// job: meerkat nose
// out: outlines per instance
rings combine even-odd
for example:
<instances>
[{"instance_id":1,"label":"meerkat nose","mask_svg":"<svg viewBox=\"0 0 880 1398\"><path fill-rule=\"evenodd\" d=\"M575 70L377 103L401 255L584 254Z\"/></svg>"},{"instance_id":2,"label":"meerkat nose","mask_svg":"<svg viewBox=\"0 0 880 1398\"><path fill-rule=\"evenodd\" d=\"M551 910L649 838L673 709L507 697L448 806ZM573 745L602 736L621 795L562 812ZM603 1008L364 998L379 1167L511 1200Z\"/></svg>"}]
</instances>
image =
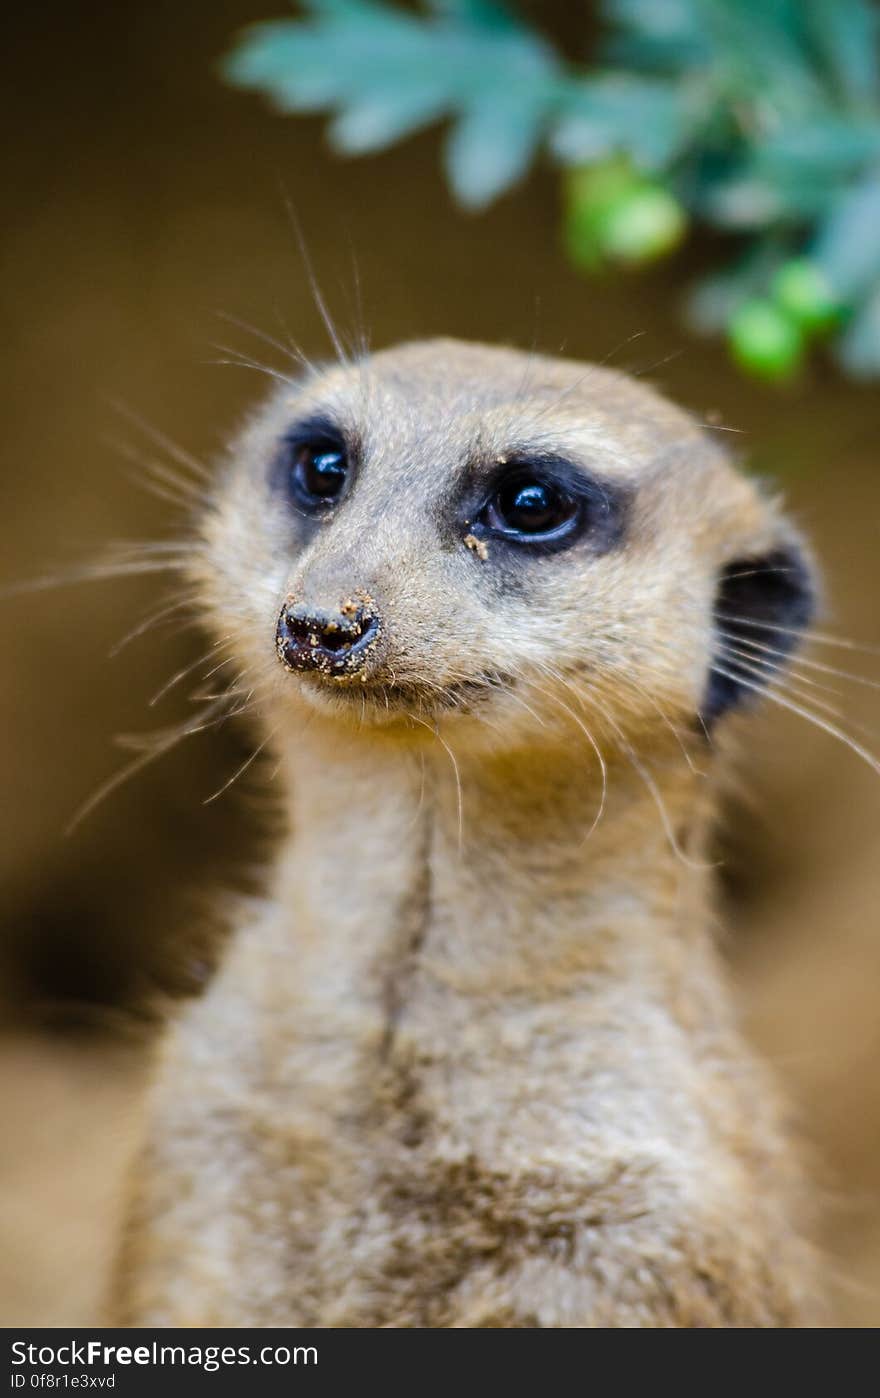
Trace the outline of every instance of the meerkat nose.
<instances>
[{"instance_id":1,"label":"meerkat nose","mask_svg":"<svg viewBox=\"0 0 880 1398\"><path fill-rule=\"evenodd\" d=\"M380 625L377 613L360 602L349 600L344 602L338 611L326 611L288 600L281 609L276 630L276 649L282 664L290 670L318 672L336 678L354 676L363 671L368 655L379 635Z\"/></svg>"}]
</instances>

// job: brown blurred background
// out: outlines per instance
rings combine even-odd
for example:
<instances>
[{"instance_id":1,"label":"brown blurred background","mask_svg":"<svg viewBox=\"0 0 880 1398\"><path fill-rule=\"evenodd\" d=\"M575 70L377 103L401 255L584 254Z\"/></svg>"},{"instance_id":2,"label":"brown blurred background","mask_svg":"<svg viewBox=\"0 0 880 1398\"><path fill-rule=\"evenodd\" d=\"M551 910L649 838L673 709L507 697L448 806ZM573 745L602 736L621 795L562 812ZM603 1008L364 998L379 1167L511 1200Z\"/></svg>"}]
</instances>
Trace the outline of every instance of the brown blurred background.
<instances>
[{"instance_id":1,"label":"brown blurred background","mask_svg":"<svg viewBox=\"0 0 880 1398\"><path fill-rule=\"evenodd\" d=\"M558 253L556 183L547 171L478 219L455 212L440 177L436 132L369 161L341 163L326 153L317 121L281 119L218 81L215 63L242 24L282 13L285 5L242 0L76 6L49 0L7 14L3 83L6 209L2 227L5 458L0 476L0 587L97 559L109 540L174 537L175 513L141 489L118 442L153 456L148 440L112 406L121 402L201 459L215 452L262 384L258 373L216 364L218 341L263 359L265 346L217 317L222 311L275 335L286 322L309 355L329 351L283 206L283 184L301 220L321 285L344 329L355 329L354 255L373 344L437 332L530 345L644 372L678 400L744 431L735 441L759 471L776 474L826 566L832 629L880 645L880 481L878 389L853 387L820 370L797 390L776 394L738 379L718 346L691 340L677 318L680 288L695 273L694 251L651 275L592 283L579 279ZM203 805L241 760L243 737L232 730L189 740L108 797L69 837L64 830L79 806L126 759L111 740L185 719L186 685L150 710L149 696L206 646L193 631L161 624L111 656L110 651L165 594L161 576L76 584L0 597L0 768L0 939L5 1035L0 1063L5 1129L0 1135L0 1324L86 1323L95 1317L91 1278L108 1241L120 1162L142 1085L143 1051L129 1027L150 985L185 991L203 973L202 892L248 881L260 847L253 810L234 793ZM764 715L744 756L744 798L729 816L729 950L754 1035L782 1074L816 1150L827 1212L824 1240L843 1324L880 1322L880 844L880 780L838 743L789 714ZM530 6L570 52L582 52L581 8L558 2ZM877 693L844 683L850 723L878 727ZM880 658L819 650L816 656L880 679Z\"/></svg>"}]
</instances>

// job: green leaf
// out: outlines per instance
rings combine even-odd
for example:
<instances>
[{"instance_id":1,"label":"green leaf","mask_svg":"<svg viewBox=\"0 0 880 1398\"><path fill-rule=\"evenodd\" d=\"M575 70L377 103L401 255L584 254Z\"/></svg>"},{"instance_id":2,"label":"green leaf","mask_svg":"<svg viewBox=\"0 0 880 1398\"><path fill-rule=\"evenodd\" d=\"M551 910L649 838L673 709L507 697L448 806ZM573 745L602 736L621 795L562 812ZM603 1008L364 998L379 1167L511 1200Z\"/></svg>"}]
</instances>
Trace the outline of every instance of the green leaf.
<instances>
[{"instance_id":1,"label":"green leaf","mask_svg":"<svg viewBox=\"0 0 880 1398\"><path fill-rule=\"evenodd\" d=\"M324 17L346 21L372 15L386 16L389 8L380 0L299 0L301 8L314 14L320 18Z\"/></svg>"},{"instance_id":2,"label":"green leaf","mask_svg":"<svg viewBox=\"0 0 880 1398\"><path fill-rule=\"evenodd\" d=\"M573 180L620 160L637 181L627 202L602 215L566 205L566 244L581 264L638 254L678 237L687 213L733 233L757 233L747 266L708 280L690 298L689 317L702 327L727 325L750 299L753 319L739 324L739 348L753 359L775 326L781 341L781 310L807 325L810 277L820 289L827 282L832 305L859 309L836 348L853 373L876 372L880 281L880 4L875 0L601 0L600 67L589 70L564 64L548 42L520 18L515 0L299 0L299 17L255 25L245 32L223 66L229 82L263 93L281 112L326 111L330 144L345 155L379 150L436 121L451 123L443 155L448 182L460 203L480 209L524 175L545 142ZM787 260L787 279L773 281L781 262Z\"/></svg>"},{"instance_id":3,"label":"green leaf","mask_svg":"<svg viewBox=\"0 0 880 1398\"><path fill-rule=\"evenodd\" d=\"M755 162L768 178L789 178L805 175L826 178L845 178L851 171L880 156L880 118L847 117L831 113L820 113L813 118L792 122L755 148Z\"/></svg>"},{"instance_id":4,"label":"green leaf","mask_svg":"<svg viewBox=\"0 0 880 1398\"><path fill-rule=\"evenodd\" d=\"M699 193L698 204L700 211L707 220L723 228L737 231L756 230L777 224L794 214L783 192L777 185L754 172L744 171L738 175L720 180Z\"/></svg>"},{"instance_id":5,"label":"green leaf","mask_svg":"<svg viewBox=\"0 0 880 1398\"><path fill-rule=\"evenodd\" d=\"M495 93L485 100L471 105L450 134L445 150L445 167L450 184L458 200L468 208L479 209L521 179L531 164L543 134L546 105L538 94L529 102L520 95Z\"/></svg>"},{"instance_id":6,"label":"green leaf","mask_svg":"<svg viewBox=\"0 0 880 1398\"><path fill-rule=\"evenodd\" d=\"M420 16L370 0L307 0L312 19L261 24L247 32L226 65L227 78L238 85L264 91L281 111L327 110L336 113L329 130L330 141L341 153L359 154L377 150L426 125L449 116L457 120L445 156L452 190L468 207L481 207L525 173L545 132L548 116L558 103L563 85L559 60L541 37L518 25L492 0L453 0L435 4L435 16Z\"/></svg>"},{"instance_id":7,"label":"green leaf","mask_svg":"<svg viewBox=\"0 0 880 1398\"><path fill-rule=\"evenodd\" d=\"M621 74L605 74L570 85L550 142L552 152L566 164L584 164L618 151L628 153L640 167L650 170L665 167L680 150L690 131L686 108L681 92L670 84Z\"/></svg>"},{"instance_id":8,"label":"green leaf","mask_svg":"<svg viewBox=\"0 0 880 1398\"><path fill-rule=\"evenodd\" d=\"M811 251L811 256L824 273L837 296L844 301L858 301L880 276L880 175L871 175L834 204Z\"/></svg>"},{"instance_id":9,"label":"green leaf","mask_svg":"<svg viewBox=\"0 0 880 1398\"><path fill-rule=\"evenodd\" d=\"M284 78L290 68L296 68L307 50L308 32L304 26L294 26L288 21L264 23L252 26L243 32L234 50L223 60L222 69L224 77L232 84L245 87L273 86Z\"/></svg>"},{"instance_id":10,"label":"green leaf","mask_svg":"<svg viewBox=\"0 0 880 1398\"><path fill-rule=\"evenodd\" d=\"M602 13L612 31L602 42L601 56L616 66L630 66L643 71L668 72L705 65L711 58L711 39L698 5L691 0L603 0Z\"/></svg>"},{"instance_id":11,"label":"green leaf","mask_svg":"<svg viewBox=\"0 0 880 1398\"><path fill-rule=\"evenodd\" d=\"M442 83L433 86L421 85L402 89L394 87L352 103L341 111L329 128L329 138L334 148L341 153L353 155L366 154L384 147L434 122L444 115L448 105L448 95Z\"/></svg>"},{"instance_id":12,"label":"green leaf","mask_svg":"<svg viewBox=\"0 0 880 1398\"><path fill-rule=\"evenodd\" d=\"M869 378L880 377L880 283L878 283L851 323L844 335L839 339L835 347L835 358L855 378Z\"/></svg>"},{"instance_id":13,"label":"green leaf","mask_svg":"<svg viewBox=\"0 0 880 1398\"><path fill-rule=\"evenodd\" d=\"M846 182L839 171L824 171L818 166L786 164L769 169L757 153L748 154L738 168L711 174L705 168L692 196L695 207L706 220L726 230L743 231L803 226L822 214L840 196Z\"/></svg>"},{"instance_id":14,"label":"green leaf","mask_svg":"<svg viewBox=\"0 0 880 1398\"><path fill-rule=\"evenodd\" d=\"M804 20L808 33L836 88L843 97L859 102L876 98L880 73L878 69L878 49L880 45L880 13L872 0L810 0L804 7Z\"/></svg>"},{"instance_id":15,"label":"green leaf","mask_svg":"<svg viewBox=\"0 0 880 1398\"><path fill-rule=\"evenodd\" d=\"M245 32L238 47L226 61L225 76L238 86L263 90L281 111L320 110L344 101L357 90L394 82L412 72L420 56L419 27L393 16L368 17L359 9L349 22L319 26L286 21L258 25Z\"/></svg>"},{"instance_id":16,"label":"green leaf","mask_svg":"<svg viewBox=\"0 0 880 1398\"><path fill-rule=\"evenodd\" d=\"M517 20L509 7L498 0L429 0L430 8L439 13L493 28L517 28Z\"/></svg>"}]
</instances>

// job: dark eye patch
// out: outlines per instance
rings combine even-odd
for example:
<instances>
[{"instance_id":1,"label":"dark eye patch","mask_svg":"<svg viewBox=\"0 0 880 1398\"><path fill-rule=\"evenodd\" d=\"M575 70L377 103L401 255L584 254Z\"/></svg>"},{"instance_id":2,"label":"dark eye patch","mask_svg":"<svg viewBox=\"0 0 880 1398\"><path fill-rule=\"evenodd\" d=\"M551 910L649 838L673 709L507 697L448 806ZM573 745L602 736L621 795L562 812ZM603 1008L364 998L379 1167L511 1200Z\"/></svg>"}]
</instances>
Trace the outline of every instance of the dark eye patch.
<instances>
[{"instance_id":1,"label":"dark eye patch","mask_svg":"<svg viewBox=\"0 0 880 1398\"><path fill-rule=\"evenodd\" d=\"M331 418L321 415L315 415L296 424L284 434L272 464L272 484L282 492L299 512L317 516L324 514L347 493L357 464L356 446Z\"/></svg>"},{"instance_id":2,"label":"dark eye patch","mask_svg":"<svg viewBox=\"0 0 880 1398\"><path fill-rule=\"evenodd\" d=\"M468 492L470 506L463 524L466 532L507 544L529 554L554 552L570 547L583 538L597 552L609 551L624 539L631 489L602 479L560 455L521 450L509 452L494 463L487 482L483 471L482 488L475 480Z\"/></svg>"}]
</instances>

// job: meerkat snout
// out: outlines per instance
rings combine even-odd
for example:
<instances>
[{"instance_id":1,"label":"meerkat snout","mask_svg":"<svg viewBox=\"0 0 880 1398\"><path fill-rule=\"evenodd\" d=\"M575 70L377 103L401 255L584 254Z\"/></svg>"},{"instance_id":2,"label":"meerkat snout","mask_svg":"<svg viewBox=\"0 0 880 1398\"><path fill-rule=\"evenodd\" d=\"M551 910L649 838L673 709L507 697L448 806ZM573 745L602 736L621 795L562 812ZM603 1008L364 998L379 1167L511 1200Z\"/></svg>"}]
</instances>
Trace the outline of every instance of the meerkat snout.
<instances>
[{"instance_id":1,"label":"meerkat snout","mask_svg":"<svg viewBox=\"0 0 880 1398\"><path fill-rule=\"evenodd\" d=\"M288 599L280 611L276 631L276 642L279 659L288 670L314 671L337 679L356 676L363 673L369 654L375 647L381 632L380 620L375 608L352 599L342 603L338 611L328 611Z\"/></svg>"}]
</instances>

